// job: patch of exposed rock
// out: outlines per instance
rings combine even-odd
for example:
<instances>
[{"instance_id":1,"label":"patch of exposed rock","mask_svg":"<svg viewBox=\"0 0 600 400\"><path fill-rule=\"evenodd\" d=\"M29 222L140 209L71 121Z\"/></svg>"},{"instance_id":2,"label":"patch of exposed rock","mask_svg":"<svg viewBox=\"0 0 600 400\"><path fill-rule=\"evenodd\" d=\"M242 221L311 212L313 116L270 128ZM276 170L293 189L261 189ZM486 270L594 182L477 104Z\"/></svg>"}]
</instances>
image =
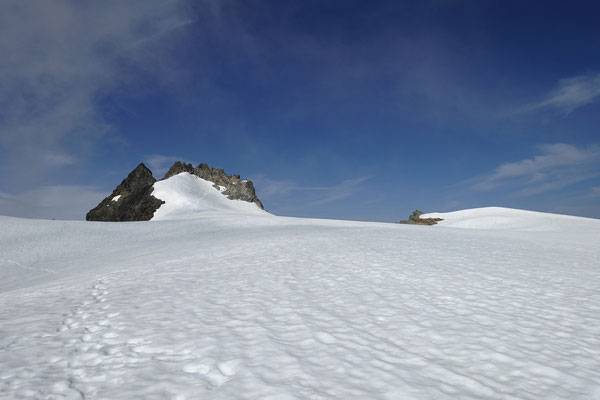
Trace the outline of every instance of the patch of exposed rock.
<instances>
[{"instance_id":1,"label":"patch of exposed rock","mask_svg":"<svg viewBox=\"0 0 600 400\"><path fill-rule=\"evenodd\" d=\"M410 215L408 220L399 221L398 223L403 224L428 225L434 225L438 222L444 220L441 218L420 218L420 216L424 213L419 210L415 210L412 214L413 215Z\"/></svg>"},{"instance_id":2,"label":"patch of exposed rock","mask_svg":"<svg viewBox=\"0 0 600 400\"><path fill-rule=\"evenodd\" d=\"M226 187L222 193L232 200L243 200L249 202L254 203L262 209L264 209L263 205L256 195L253 183L249 180L242 180L239 175L228 175L223 169L213 168L204 163L200 164L197 167L178 161L177 160L165 175L163 179L167 179L172 176L185 172L198 176L200 178L214 183L215 188Z\"/></svg>"},{"instance_id":3,"label":"patch of exposed rock","mask_svg":"<svg viewBox=\"0 0 600 400\"><path fill-rule=\"evenodd\" d=\"M156 181L151 172L142 162L115 188L111 195L102 200L100 204L88 212L85 220L92 221L119 222L120 221L145 221L149 220L153 217L154 212L165 202L152 196L153 185Z\"/></svg>"}]
</instances>

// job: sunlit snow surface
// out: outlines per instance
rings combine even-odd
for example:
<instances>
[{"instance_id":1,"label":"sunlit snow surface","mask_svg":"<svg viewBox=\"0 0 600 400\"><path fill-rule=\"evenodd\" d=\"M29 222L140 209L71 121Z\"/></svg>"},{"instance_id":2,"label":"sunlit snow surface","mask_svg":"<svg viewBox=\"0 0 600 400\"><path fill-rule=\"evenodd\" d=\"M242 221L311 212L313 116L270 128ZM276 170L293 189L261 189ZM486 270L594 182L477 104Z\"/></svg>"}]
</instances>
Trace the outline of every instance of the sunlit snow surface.
<instances>
[{"instance_id":1,"label":"sunlit snow surface","mask_svg":"<svg viewBox=\"0 0 600 400\"><path fill-rule=\"evenodd\" d=\"M450 216L437 227L282 218L262 212L243 213L200 204L194 218L132 223L104 223L45 221L0 217L0 398L89 399L600 399L600 220L521 213L518 227L494 226L493 219L512 218L513 210L489 209L485 225L472 219L486 218L485 210L469 210L478 216ZM454 223L485 229L453 228Z\"/></svg>"},{"instance_id":2,"label":"sunlit snow surface","mask_svg":"<svg viewBox=\"0 0 600 400\"><path fill-rule=\"evenodd\" d=\"M240 200L231 200L221 193L226 187L215 188L213 183L186 172L183 172L166 180L155 182L152 195L166 202L154 214L153 220L176 219L187 219L205 216L207 212L217 211L221 214L227 213L264 215L268 213L259 208L256 204Z\"/></svg>"},{"instance_id":3,"label":"sunlit snow surface","mask_svg":"<svg viewBox=\"0 0 600 400\"><path fill-rule=\"evenodd\" d=\"M444 220L438 223L441 226L449 227L479 229L488 229L522 231L562 231L563 233L572 232L576 233L586 232L589 227L599 223L599 221L586 218L506 208L496 207L487 207L444 213L433 213L423 214L421 218L441 218Z\"/></svg>"}]
</instances>

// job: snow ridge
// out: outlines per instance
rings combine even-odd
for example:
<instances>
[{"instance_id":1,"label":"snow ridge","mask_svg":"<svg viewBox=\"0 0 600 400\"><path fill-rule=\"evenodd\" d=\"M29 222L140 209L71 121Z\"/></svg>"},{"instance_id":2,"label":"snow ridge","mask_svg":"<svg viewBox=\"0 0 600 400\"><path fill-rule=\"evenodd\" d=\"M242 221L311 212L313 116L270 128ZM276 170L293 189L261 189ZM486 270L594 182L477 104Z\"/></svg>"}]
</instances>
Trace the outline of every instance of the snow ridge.
<instances>
[{"instance_id":1,"label":"snow ridge","mask_svg":"<svg viewBox=\"0 0 600 400\"><path fill-rule=\"evenodd\" d=\"M183 219L192 218L206 212L218 212L231 214L235 213L255 215L270 215L255 204L242 200L232 200L223 195L220 190L215 188L213 183L186 172L182 172L167 179L154 183L153 196L165 202L156 211L152 220Z\"/></svg>"},{"instance_id":2,"label":"snow ridge","mask_svg":"<svg viewBox=\"0 0 600 400\"><path fill-rule=\"evenodd\" d=\"M588 218L506 208L500 207L486 207L443 213L434 212L421 215L421 218L443 218L437 225L441 226L459 228L508 230L521 231L552 231L575 232L586 232L590 229L595 232L600 226L600 220Z\"/></svg>"}]
</instances>

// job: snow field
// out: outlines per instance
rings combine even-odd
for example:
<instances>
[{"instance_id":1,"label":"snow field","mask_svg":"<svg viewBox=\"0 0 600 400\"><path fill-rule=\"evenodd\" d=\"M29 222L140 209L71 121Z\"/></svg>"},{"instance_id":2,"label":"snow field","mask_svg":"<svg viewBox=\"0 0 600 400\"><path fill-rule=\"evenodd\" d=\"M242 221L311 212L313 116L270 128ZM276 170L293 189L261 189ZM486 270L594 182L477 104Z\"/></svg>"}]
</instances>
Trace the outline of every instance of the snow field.
<instances>
[{"instance_id":1,"label":"snow field","mask_svg":"<svg viewBox=\"0 0 600 400\"><path fill-rule=\"evenodd\" d=\"M579 234L568 231L568 223L556 231L536 232L501 229L480 230L284 218L267 215L237 215L207 211L190 220L114 224L24 220L0 217L0 266L9 279L0 282L0 398L191 399L309 399L332 398L357 399L594 399L600 397L600 307L598 225L592 219Z\"/></svg>"},{"instance_id":2,"label":"snow field","mask_svg":"<svg viewBox=\"0 0 600 400\"><path fill-rule=\"evenodd\" d=\"M222 194L226 187L215 188L213 183L186 172L183 172L166 180L155 182L153 196L166 202L154 214L153 220L176 219L187 219L196 217L206 212L215 211L222 213L238 213L254 215L267 215L268 213L259 208L256 204L240 200L231 200Z\"/></svg>"},{"instance_id":3,"label":"snow field","mask_svg":"<svg viewBox=\"0 0 600 400\"><path fill-rule=\"evenodd\" d=\"M476 229L492 229L497 230L501 229L515 231L534 231L538 232L549 231L558 231L574 233L587 233L590 228L599 224L598 220L588 218L538 212L498 207L486 207L445 213L431 213L423 214L421 218L442 218L445 220L438 222L439 226ZM592 229L592 233L598 235L597 229Z\"/></svg>"}]
</instances>

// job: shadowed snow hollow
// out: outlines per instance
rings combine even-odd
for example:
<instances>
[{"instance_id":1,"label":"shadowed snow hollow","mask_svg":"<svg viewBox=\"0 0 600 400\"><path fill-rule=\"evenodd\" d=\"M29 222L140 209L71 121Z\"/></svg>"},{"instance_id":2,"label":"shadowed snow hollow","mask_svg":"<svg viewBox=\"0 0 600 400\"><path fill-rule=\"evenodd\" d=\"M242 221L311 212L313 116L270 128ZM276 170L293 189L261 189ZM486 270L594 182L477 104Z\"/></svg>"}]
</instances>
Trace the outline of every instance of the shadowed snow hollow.
<instances>
[{"instance_id":1,"label":"shadowed snow hollow","mask_svg":"<svg viewBox=\"0 0 600 400\"><path fill-rule=\"evenodd\" d=\"M527 231L560 231L567 232L572 231L581 232L593 228L596 233L600 227L600 220L588 218L554 214L506 208L498 207L485 207L483 208L470 209L444 213L429 213L421 215L421 218L440 218L444 219L437 224L441 226L457 228L510 230Z\"/></svg>"},{"instance_id":2,"label":"shadowed snow hollow","mask_svg":"<svg viewBox=\"0 0 600 400\"><path fill-rule=\"evenodd\" d=\"M156 182L154 186L153 196L165 202L155 213L152 220L178 219L195 217L202 213L212 212L250 214L255 215L270 215L265 211L259 208L256 204L241 200L232 200L223 195L219 189L215 188L214 183L207 181L189 173L184 172L164 180Z\"/></svg>"}]
</instances>

